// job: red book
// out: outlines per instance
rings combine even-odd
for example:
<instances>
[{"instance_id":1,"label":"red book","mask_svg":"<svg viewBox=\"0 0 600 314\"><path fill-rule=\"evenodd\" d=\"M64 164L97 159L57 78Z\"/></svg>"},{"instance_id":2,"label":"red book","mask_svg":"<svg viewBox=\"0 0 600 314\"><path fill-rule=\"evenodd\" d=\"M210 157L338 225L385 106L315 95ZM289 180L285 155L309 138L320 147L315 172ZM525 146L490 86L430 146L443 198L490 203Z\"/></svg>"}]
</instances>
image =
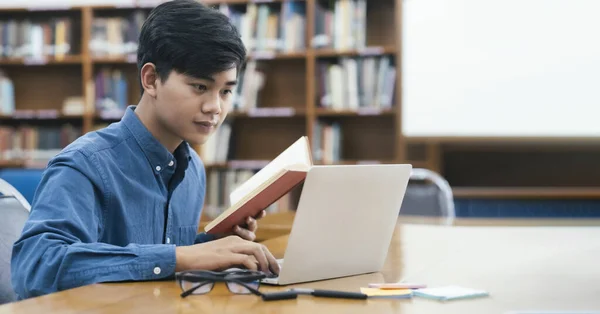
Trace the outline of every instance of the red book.
<instances>
[{"instance_id":1,"label":"red book","mask_svg":"<svg viewBox=\"0 0 600 314\"><path fill-rule=\"evenodd\" d=\"M278 200L299 184L305 180L308 170L313 166L310 148L307 137L303 136L294 143L248 180L233 191L230 196L230 200L231 206L205 227L205 232L212 234L230 232L234 226L244 224L247 217L253 217Z\"/></svg>"}]
</instances>

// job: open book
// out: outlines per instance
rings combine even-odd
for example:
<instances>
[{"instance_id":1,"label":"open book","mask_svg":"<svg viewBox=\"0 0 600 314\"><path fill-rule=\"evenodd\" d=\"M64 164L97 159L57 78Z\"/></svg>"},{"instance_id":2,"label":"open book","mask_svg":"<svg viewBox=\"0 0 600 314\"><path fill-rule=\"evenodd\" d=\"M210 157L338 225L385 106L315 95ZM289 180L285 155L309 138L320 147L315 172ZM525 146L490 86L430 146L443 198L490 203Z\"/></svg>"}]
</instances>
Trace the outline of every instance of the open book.
<instances>
[{"instance_id":1,"label":"open book","mask_svg":"<svg viewBox=\"0 0 600 314\"><path fill-rule=\"evenodd\" d=\"M303 136L285 150L268 164L249 179L234 190L230 195L230 202L231 206L205 227L205 232L212 234L221 233L231 231L235 225L241 225L245 224L245 219L249 216L255 216L286 194L305 179L308 171L313 165L310 149L307 137Z\"/></svg>"}]
</instances>

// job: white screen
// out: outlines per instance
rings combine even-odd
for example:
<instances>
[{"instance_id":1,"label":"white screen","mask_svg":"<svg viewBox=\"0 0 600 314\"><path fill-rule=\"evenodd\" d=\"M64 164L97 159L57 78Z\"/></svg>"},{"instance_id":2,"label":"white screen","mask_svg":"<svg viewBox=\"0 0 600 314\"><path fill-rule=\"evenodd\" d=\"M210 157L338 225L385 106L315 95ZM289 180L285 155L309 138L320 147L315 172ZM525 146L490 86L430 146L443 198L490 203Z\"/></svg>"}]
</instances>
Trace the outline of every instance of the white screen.
<instances>
[{"instance_id":1,"label":"white screen","mask_svg":"<svg viewBox=\"0 0 600 314\"><path fill-rule=\"evenodd\" d=\"M402 73L403 77L402 128L405 136L600 136L600 0L403 0Z\"/></svg>"}]
</instances>

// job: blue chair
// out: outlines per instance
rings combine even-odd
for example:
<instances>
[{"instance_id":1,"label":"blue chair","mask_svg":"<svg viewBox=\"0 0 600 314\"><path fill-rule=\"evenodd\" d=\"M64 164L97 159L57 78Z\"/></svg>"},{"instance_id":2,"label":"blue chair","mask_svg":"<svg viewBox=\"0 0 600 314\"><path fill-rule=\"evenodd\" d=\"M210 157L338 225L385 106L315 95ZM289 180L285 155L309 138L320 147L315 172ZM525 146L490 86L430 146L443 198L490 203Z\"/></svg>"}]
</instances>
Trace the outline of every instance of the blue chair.
<instances>
[{"instance_id":1,"label":"blue chair","mask_svg":"<svg viewBox=\"0 0 600 314\"><path fill-rule=\"evenodd\" d=\"M41 180L44 169L15 169L11 168L9 169L4 169L0 170L0 179L4 180L14 187L18 191L19 191L28 202L32 204L35 192Z\"/></svg>"}]
</instances>

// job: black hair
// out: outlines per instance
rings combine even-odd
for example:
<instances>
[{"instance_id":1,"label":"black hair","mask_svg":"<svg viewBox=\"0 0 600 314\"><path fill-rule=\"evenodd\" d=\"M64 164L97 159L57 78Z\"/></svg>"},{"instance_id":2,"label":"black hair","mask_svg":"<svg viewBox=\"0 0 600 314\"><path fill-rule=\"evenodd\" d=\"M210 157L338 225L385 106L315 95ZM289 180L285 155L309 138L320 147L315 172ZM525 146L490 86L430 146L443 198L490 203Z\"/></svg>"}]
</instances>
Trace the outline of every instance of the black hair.
<instances>
[{"instance_id":1,"label":"black hair","mask_svg":"<svg viewBox=\"0 0 600 314\"><path fill-rule=\"evenodd\" d=\"M193 0L174 0L160 4L152 10L143 25L139 36L137 56L138 75L141 75L141 67L148 62L154 63L158 75L161 81L165 81L173 69L179 73L189 75L193 77L204 77L236 67L239 71L246 57L246 51L237 28L230 22L228 17L217 10ZM139 81L141 87L141 76Z\"/></svg>"}]
</instances>

